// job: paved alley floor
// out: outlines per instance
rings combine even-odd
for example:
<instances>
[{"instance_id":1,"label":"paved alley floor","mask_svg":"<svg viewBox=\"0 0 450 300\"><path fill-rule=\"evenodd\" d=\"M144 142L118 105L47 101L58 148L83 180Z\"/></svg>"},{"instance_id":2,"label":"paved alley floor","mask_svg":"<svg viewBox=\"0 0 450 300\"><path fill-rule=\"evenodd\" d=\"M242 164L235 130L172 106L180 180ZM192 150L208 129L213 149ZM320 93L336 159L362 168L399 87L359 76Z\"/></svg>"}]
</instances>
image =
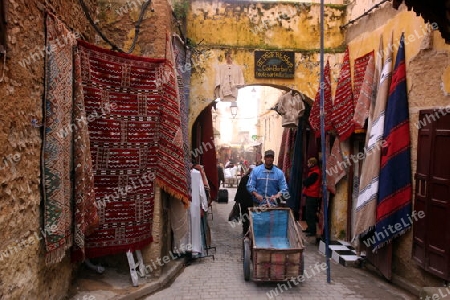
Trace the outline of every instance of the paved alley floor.
<instances>
[{"instance_id":1,"label":"paved alley floor","mask_svg":"<svg viewBox=\"0 0 450 300\"><path fill-rule=\"evenodd\" d=\"M176 300L181 299L316 299L381 299L385 300L392 299L418 299L409 293L390 284L381 278L361 269L353 267L344 267L331 261L331 284L326 283L326 270L322 270L319 266L325 262L325 257L319 253L317 245L305 243L305 274L306 278L304 282L296 284L292 282L288 285L283 286L275 284L257 284L252 281L244 281L243 270L241 258L241 241L240 236L242 229L238 224L234 229L228 222L228 214L234 203L235 188L229 188L229 204L213 203L213 220L209 219L212 232L212 246L216 246L215 259L209 258L199 259L186 268L169 287L145 298L149 300L164 299Z\"/></svg>"}]
</instances>

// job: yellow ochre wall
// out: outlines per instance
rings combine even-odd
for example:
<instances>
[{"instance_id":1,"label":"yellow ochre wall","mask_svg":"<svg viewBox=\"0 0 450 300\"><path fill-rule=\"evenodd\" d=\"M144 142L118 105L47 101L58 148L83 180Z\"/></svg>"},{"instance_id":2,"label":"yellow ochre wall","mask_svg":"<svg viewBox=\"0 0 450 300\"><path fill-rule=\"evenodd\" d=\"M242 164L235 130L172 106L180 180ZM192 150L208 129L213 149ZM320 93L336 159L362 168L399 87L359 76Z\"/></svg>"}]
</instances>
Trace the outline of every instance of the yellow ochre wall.
<instances>
[{"instance_id":1,"label":"yellow ochre wall","mask_svg":"<svg viewBox=\"0 0 450 300\"><path fill-rule=\"evenodd\" d=\"M298 2L294 3L281 2L273 3L265 3L214 1L202 1L191 1L187 22L187 36L192 41L193 49L193 65L187 67L192 69L189 121L191 125L202 109L214 99L215 75L216 66L225 63L224 53L228 50L232 50L234 63L242 67L246 85L271 85L277 87L291 88L300 91L313 100L319 86L319 50L320 46L319 31L319 5L315 4ZM254 50L290 50L295 52L295 60L296 66L294 79L255 79L254 74ZM339 26L344 24L346 6L339 4L330 4L325 6L326 20L326 28L325 41L326 55L332 66L341 60L344 49L344 35ZM338 78L337 70L333 70L333 77Z\"/></svg>"}]
</instances>

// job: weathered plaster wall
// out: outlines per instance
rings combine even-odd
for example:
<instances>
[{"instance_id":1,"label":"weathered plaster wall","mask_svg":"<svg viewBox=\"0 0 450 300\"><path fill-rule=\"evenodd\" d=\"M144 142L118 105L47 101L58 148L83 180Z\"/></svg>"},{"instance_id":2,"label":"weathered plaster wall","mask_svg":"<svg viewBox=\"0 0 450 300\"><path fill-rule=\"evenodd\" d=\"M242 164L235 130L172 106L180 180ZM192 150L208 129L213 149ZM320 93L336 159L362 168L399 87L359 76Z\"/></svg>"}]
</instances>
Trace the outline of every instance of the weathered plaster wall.
<instances>
[{"instance_id":1,"label":"weathered plaster wall","mask_svg":"<svg viewBox=\"0 0 450 300\"><path fill-rule=\"evenodd\" d=\"M123 50L128 53L132 44L135 34L135 25L139 18L142 5L145 1L141 0L99 0L99 25L106 37ZM172 31L172 13L171 8L167 0L153 0L151 5L146 10L141 23L138 39L135 48L131 53L140 56L159 58L164 58L166 51L166 33ZM112 48L98 37L97 38L98 43L106 48Z\"/></svg>"},{"instance_id":2,"label":"weathered plaster wall","mask_svg":"<svg viewBox=\"0 0 450 300\"><path fill-rule=\"evenodd\" d=\"M234 63L242 66L246 84L274 85L292 88L306 94L310 98L314 99L319 83L319 5L309 3L257 3L244 1L236 2L199 0L191 2L190 11L187 22L187 30L188 36L194 46L193 65L188 67L193 69L191 84L190 119L192 123L200 112L214 97L213 93L215 85L215 69L217 65L225 63L224 56L225 51L232 49L234 56ZM294 79L254 79L254 50L274 49L291 50L296 52L295 58L296 66ZM325 47L327 52L325 57L329 59L332 66L341 61L344 41L344 34L339 28L345 21L345 5L327 5L325 9L326 13L325 22L326 26ZM337 77L338 70L333 70L333 77Z\"/></svg>"},{"instance_id":3,"label":"weathered plaster wall","mask_svg":"<svg viewBox=\"0 0 450 300\"><path fill-rule=\"evenodd\" d=\"M450 83L450 46L445 44L438 31L432 31L430 40L426 36L427 28L422 18L416 16L415 12L408 12L402 5L398 12L392 8L389 3L349 28L347 38L350 49L350 57L353 64L354 59L372 50L378 51L379 40L382 36L385 48L392 33L394 40L394 45L399 43L401 32L405 31L406 51L406 69L410 116L412 167L413 175L416 169L417 136L418 132L417 124L419 110L428 108L441 107L450 105L449 87ZM426 273L411 260L412 240L412 231L394 241L393 273L403 277L412 283L421 286L441 285L441 280ZM364 3L368 5L365 9L369 8L369 2L358 3L357 10L361 10ZM356 13L350 11L349 15L357 17ZM394 49L394 61L398 46Z\"/></svg>"},{"instance_id":4,"label":"weathered plaster wall","mask_svg":"<svg viewBox=\"0 0 450 300\"><path fill-rule=\"evenodd\" d=\"M5 68L5 78L0 84L0 165L0 299L61 299L66 295L71 279L74 266L70 264L68 257L58 264L46 268L44 258L45 254L41 231L42 212L41 207L41 192L40 153L41 145L40 128L32 127L32 119L42 120L42 104L44 92L44 61L43 57L45 32L43 9L46 7L53 12L70 28L81 33L87 39L93 42L94 34L77 0L22 1L10 0L7 14L7 60L4 66L2 55L0 65L1 69ZM95 15L96 0L86 1L93 17ZM13 160L8 159L12 154Z\"/></svg>"}]
</instances>

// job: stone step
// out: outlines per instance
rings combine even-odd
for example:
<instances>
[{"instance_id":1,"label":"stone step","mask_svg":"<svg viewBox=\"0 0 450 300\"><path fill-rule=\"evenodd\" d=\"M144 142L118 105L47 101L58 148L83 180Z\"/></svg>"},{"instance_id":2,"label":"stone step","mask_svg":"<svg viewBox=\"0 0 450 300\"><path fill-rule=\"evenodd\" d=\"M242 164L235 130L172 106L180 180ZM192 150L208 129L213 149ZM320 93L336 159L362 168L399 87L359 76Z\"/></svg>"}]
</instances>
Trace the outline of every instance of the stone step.
<instances>
[{"instance_id":1,"label":"stone step","mask_svg":"<svg viewBox=\"0 0 450 300\"><path fill-rule=\"evenodd\" d=\"M359 266L361 260L364 259L364 256L358 256L355 250L349 242L344 241L340 240L330 241L329 246L331 253L331 257L333 261L344 266ZM325 251L326 245L322 239L319 244L319 251L321 254L326 255Z\"/></svg>"}]
</instances>

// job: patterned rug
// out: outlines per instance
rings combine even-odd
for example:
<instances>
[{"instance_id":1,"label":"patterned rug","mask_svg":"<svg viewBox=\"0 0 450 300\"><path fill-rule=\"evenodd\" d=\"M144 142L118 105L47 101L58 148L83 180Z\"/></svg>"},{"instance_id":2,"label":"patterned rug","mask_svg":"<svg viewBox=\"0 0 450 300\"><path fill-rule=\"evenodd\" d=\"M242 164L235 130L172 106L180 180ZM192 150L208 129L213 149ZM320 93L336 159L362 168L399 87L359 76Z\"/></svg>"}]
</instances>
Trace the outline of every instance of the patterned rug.
<instances>
[{"instance_id":1,"label":"patterned rug","mask_svg":"<svg viewBox=\"0 0 450 300\"><path fill-rule=\"evenodd\" d=\"M365 121L369 118L370 110L372 105L374 105L376 88L377 83L379 74L376 71L375 65L375 61L374 57L370 57L369 61L368 61L362 84L360 88L358 98L355 98L356 102L355 107L355 113L353 119L355 125L355 129L360 129L364 128Z\"/></svg>"},{"instance_id":2,"label":"patterned rug","mask_svg":"<svg viewBox=\"0 0 450 300\"><path fill-rule=\"evenodd\" d=\"M73 135L74 171L74 219L74 243L71 257L72 261L84 261L85 257L85 244L86 236L90 235L99 226L99 219L95 199L94 180L92 160L85 107L82 83L80 56L76 52L74 63L74 97L73 114L74 120L85 120L85 122L77 122L77 126L74 129Z\"/></svg>"},{"instance_id":3,"label":"patterned rug","mask_svg":"<svg viewBox=\"0 0 450 300\"><path fill-rule=\"evenodd\" d=\"M362 85L363 85L365 75L369 60L374 57L374 52L372 49L372 51L362 56L355 59L354 66L354 80L353 94L355 103L355 107L360 94Z\"/></svg>"},{"instance_id":4,"label":"patterned rug","mask_svg":"<svg viewBox=\"0 0 450 300\"><path fill-rule=\"evenodd\" d=\"M354 235L353 240L366 234L375 227L376 219L376 206L378 197L379 185L379 177L381 150L384 128L384 118L386 103L388 96L389 87L392 70L392 42L387 46L388 52L383 64L383 70L380 76L377 95L373 115L373 119L368 130L368 134L369 138L367 142L366 149L367 154L362 165L358 197L355 210L355 218ZM379 54L383 55L383 42L380 38Z\"/></svg>"},{"instance_id":5,"label":"patterned rug","mask_svg":"<svg viewBox=\"0 0 450 300\"><path fill-rule=\"evenodd\" d=\"M331 121L333 104L332 100L331 91L331 78L329 61L328 60L324 68L324 115L325 133L333 129L333 126ZM320 128L320 85L316 94L315 99L313 105L311 109L309 121L312 128L314 132L316 137L318 137L321 135Z\"/></svg>"},{"instance_id":6,"label":"patterned rug","mask_svg":"<svg viewBox=\"0 0 450 300\"><path fill-rule=\"evenodd\" d=\"M140 249L152 241L152 230L154 199L154 183L158 184L162 189L187 204L188 200L188 193L182 147L183 143L180 125L180 109L177 97L175 72L170 60L146 58L117 53L79 41L78 47L80 55L86 113L92 120L88 125L94 172L95 193L101 226L86 240L86 257L90 258Z\"/></svg>"},{"instance_id":7,"label":"patterned rug","mask_svg":"<svg viewBox=\"0 0 450 300\"><path fill-rule=\"evenodd\" d=\"M53 51L46 51L45 70L45 93L44 134L42 155L43 159L42 170L43 178L44 218L46 257L46 264L59 263L65 255L65 250L72 246L72 209L71 205L72 195L72 186L70 178L72 154L71 150L72 134L68 129L72 122L72 110L73 104L72 99L73 77L72 73L73 67L73 47L76 43L74 35L59 21L51 14L46 15L46 47ZM66 42L61 45L60 41L63 36Z\"/></svg>"},{"instance_id":8,"label":"patterned rug","mask_svg":"<svg viewBox=\"0 0 450 300\"><path fill-rule=\"evenodd\" d=\"M280 146L280 150L284 149L283 153L282 164L278 165L285 175L287 183L291 182L290 181L290 173L292 165L293 158L294 152L294 148L297 130L297 128L287 128L285 127L283 131L283 136L285 136L284 140L283 138L282 139L282 143Z\"/></svg>"},{"instance_id":9,"label":"patterned rug","mask_svg":"<svg viewBox=\"0 0 450 300\"><path fill-rule=\"evenodd\" d=\"M375 236L375 243L373 249L375 251L412 228L412 221L410 217L412 209L412 180L411 167L409 113L406 82L405 55L405 44L403 33L400 40L400 46L396 57L396 61L393 73L386 110L383 137L387 144L381 156L379 197L377 205ZM385 229L389 227L389 231Z\"/></svg>"},{"instance_id":10,"label":"patterned rug","mask_svg":"<svg viewBox=\"0 0 450 300\"><path fill-rule=\"evenodd\" d=\"M191 161L190 153L188 120L189 116L189 104L190 82L191 75L190 52L189 48L185 46L184 42L180 38L178 35L172 37L173 52L175 64L177 72L177 80L179 88L180 111L182 134L183 132L183 144L187 183L189 188L191 185L190 167Z\"/></svg>"},{"instance_id":11,"label":"patterned rug","mask_svg":"<svg viewBox=\"0 0 450 300\"><path fill-rule=\"evenodd\" d=\"M344 57L342 67L340 71L338 82L336 89L332 117L331 117L333 125L341 142L350 137L354 130L354 125L352 121L354 113L354 104L352 88L351 83L351 78L349 54L349 50L347 46Z\"/></svg>"}]
</instances>

